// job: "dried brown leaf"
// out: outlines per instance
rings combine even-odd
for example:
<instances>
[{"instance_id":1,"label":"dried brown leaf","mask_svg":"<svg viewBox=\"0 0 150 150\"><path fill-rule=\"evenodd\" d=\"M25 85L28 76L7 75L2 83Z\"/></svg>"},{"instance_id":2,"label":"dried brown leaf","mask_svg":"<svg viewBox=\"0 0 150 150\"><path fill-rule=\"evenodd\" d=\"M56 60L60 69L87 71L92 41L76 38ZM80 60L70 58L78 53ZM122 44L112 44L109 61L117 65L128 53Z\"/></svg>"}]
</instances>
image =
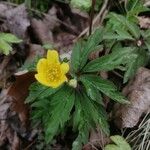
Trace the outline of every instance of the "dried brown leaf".
<instances>
[{"instance_id":1,"label":"dried brown leaf","mask_svg":"<svg viewBox=\"0 0 150 150\"><path fill-rule=\"evenodd\" d=\"M117 127L123 128L127 127L130 128L134 127L138 122L142 114L148 112L146 111L150 109L150 70L145 68L140 68L137 73L134 80L129 83L124 89L123 92L128 98L131 103L130 105L122 105L118 104L116 105L114 110L115 112L115 123L119 126Z\"/></svg>"},{"instance_id":2,"label":"dried brown leaf","mask_svg":"<svg viewBox=\"0 0 150 150\"><path fill-rule=\"evenodd\" d=\"M7 20L5 24L7 26L11 33L15 34L17 36L22 39L26 39L27 37L27 29L30 25L30 22L28 18L28 12L27 14L26 8L24 4L20 5L18 7L11 9L6 12L6 16Z\"/></svg>"},{"instance_id":3,"label":"dried brown leaf","mask_svg":"<svg viewBox=\"0 0 150 150\"><path fill-rule=\"evenodd\" d=\"M28 92L29 92L28 90L30 85L35 81L34 74L33 72L28 72L28 73L18 76L16 76L16 83L15 81L9 89L8 94L13 100L13 103L12 110L16 112L17 113L18 113L20 119L24 127L25 126L26 126L28 122L29 117L28 114L29 116L29 111L28 107L24 102L27 96L28 96Z\"/></svg>"},{"instance_id":4,"label":"dried brown leaf","mask_svg":"<svg viewBox=\"0 0 150 150\"><path fill-rule=\"evenodd\" d=\"M142 17L138 17L140 27L145 29L149 29L150 27L150 18L148 17L140 16Z\"/></svg>"}]
</instances>

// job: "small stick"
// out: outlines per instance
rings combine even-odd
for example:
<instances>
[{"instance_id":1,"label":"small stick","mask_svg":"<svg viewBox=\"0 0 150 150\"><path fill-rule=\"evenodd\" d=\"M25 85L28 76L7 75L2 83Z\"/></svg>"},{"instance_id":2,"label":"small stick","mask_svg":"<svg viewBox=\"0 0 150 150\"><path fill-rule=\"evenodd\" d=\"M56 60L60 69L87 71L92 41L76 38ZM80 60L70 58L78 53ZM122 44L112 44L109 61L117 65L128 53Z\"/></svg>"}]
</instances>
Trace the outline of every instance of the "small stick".
<instances>
[{"instance_id":1,"label":"small stick","mask_svg":"<svg viewBox=\"0 0 150 150\"><path fill-rule=\"evenodd\" d=\"M97 16L93 19L93 25L97 23L98 20L101 24L102 22L101 16L104 20L104 18L103 14L106 15L108 11L107 8L107 7L109 0L104 0L103 4L100 11ZM88 32L89 28L88 26L87 28L85 28L75 40L76 41L81 37Z\"/></svg>"},{"instance_id":2,"label":"small stick","mask_svg":"<svg viewBox=\"0 0 150 150\"><path fill-rule=\"evenodd\" d=\"M91 35L92 31L92 27L94 15L94 10L96 2L96 0L92 0L92 5L90 14L89 27L89 35Z\"/></svg>"}]
</instances>

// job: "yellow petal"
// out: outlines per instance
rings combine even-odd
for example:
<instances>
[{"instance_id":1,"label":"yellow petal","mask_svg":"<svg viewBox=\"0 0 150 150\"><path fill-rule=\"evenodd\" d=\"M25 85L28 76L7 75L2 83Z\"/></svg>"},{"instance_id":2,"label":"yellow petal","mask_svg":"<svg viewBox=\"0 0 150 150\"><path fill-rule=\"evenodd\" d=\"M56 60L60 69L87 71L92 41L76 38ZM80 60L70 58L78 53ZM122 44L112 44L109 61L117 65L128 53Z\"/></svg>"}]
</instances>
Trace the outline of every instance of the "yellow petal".
<instances>
[{"instance_id":1,"label":"yellow petal","mask_svg":"<svg viewBox=\"0 0 150 150\"><path fill-rule=\"evenodd\" d=\"M50 85L46 80L45 76L42 75L44 74L35 74L35 77L38 82L46 86L50 86Z\"/></svg>"},{"instance_id":2,"label":"yellow petal","mask_svg":"<svg viewBox=\"0 0 150 150\"><path fill-rule=\"evenodd\" d=\"M64 61L61 65L61 69L64 74L66 74L69 70L69 64L68 63L64 63Z\"/></svg>"},{"instance_id":3,"label":"yellow petal","mask_svg":"<svg viewBox=\"0 0 150 150\"><path fill-rule=\"evenodd\" d=\"M59 63L59 56L57 51L55 50L48 50L47 55L47 59L49 63Z\"/></svg>"},{"instance_id":4,"label":"yellow petal","mask_svg":"<svg viewBox=\"0 0 150 150\"><path fill-rule=\"evenodd\" d=\"M62 85L63 83L68 81L67 77L65 76L63 76L61 80L54 82L49 83L49 84L52 88L56 88Z\"/></svg>"},{"instance_id":5,"label":"yellow petal","mask_svg":"<svg viewBox=\"0 0 150 150\"><path fill-rule=\"evenodd\" d=\"M43 58L39 60L37 64L37 70L38 74L39 72L42 73L46 72L47 68L47 59Z\"/></svg>"}]
</instances>

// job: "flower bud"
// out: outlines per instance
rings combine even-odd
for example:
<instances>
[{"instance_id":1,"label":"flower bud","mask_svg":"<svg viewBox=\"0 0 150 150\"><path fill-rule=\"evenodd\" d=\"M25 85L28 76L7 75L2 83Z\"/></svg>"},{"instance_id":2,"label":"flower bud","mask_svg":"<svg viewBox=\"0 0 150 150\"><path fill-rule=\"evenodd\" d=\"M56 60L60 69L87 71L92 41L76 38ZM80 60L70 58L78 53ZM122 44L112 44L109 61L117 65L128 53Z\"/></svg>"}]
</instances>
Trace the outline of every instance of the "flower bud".
<instances>
[{"instance_id":1,"label":"flower bud","mask_svg":"<svg viewBox=\"0 0 150 150\"><path fill-rule=\"evenodd\" d=\"M69 82L69 86L73 87L74 88L78 87L77 86L77 80L75 79L71 79Z\"/></svg>"}]
</instances>

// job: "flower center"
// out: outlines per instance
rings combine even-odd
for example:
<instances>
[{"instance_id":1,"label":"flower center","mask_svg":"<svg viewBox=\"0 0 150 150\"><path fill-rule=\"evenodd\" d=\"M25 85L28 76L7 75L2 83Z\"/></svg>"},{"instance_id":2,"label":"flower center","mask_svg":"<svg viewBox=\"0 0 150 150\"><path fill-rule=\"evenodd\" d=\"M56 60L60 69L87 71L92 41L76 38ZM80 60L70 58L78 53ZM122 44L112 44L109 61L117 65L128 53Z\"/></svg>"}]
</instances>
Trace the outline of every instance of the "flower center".
<instances>
[{"instance_id":1,"label":"flower center","mask_svg":"<svg viewBox=\"0 0 150 150\"><path fill-rule=\"evenodd\" d=\"M55 64L50 66L49 67L47 71L47 74L48 80L52 81L50 82L55 82L59 80L61 75L60 66Z\"/></svg>"}]
</instances>

